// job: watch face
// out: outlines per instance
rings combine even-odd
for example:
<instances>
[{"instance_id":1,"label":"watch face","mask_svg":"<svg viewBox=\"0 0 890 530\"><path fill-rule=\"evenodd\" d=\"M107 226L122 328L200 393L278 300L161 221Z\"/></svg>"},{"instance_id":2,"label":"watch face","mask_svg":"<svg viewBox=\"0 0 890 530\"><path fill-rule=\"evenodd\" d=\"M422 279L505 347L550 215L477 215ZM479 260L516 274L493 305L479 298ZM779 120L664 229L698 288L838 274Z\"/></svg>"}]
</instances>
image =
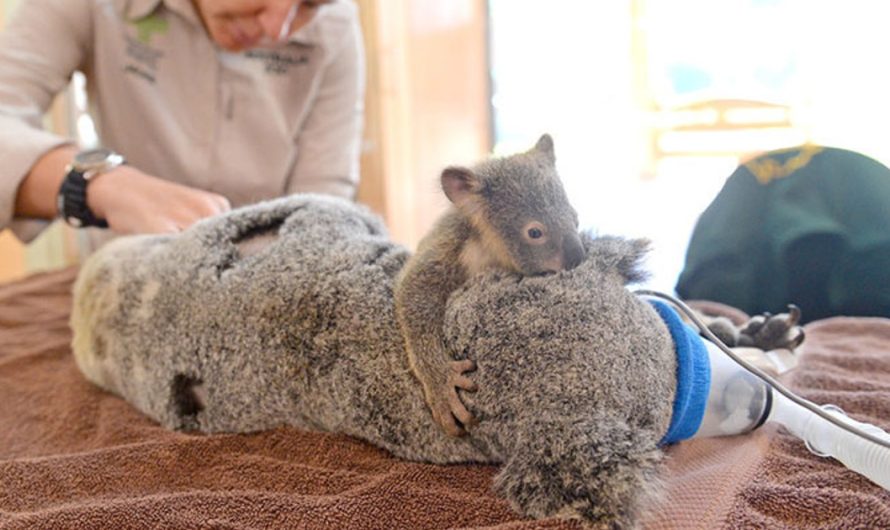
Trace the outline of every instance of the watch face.
<instances>
[{"instance_id":1,"label":"watch face","mask_svg":"<svg viewBox=\"0 0 890 530\"><path fill-rule=\"evenodd\" d=\"M108 170L117 166L121 165L124 161L122 156L107 148L96 148L78 153L75 157L73 163L74 167L79 171L84 174L84 178L88 179L94 173Z\"/></svg>"},{"instance_id":2,"label":"watch face","mask_svg":"<svg viewBox=\"0 0 890 530\"><path fill-rule=\"evenodd\" d=\"M103 162L113 153L110 149L104 148L98 148L79 152L75 158L75 162L79 165L90 165L99 164Z\"/></svg>"}]
</instances>

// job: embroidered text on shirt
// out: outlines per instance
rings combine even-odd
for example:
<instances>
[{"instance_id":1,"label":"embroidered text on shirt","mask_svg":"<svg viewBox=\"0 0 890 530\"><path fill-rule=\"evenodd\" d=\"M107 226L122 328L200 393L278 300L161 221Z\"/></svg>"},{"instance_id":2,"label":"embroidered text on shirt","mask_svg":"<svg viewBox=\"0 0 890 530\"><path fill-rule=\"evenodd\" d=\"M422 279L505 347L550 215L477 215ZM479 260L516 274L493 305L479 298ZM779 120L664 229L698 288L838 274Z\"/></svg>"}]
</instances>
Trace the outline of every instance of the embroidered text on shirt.
<instances>
[{"instance_id":1,"label":"embroidered text on shirt","mask_svg":"<svg viewBox=\"0 0 890 530\"><path fill-rule=\"evenodd\" d=\"M302 55L296 56L273 50L259 49L253 49L245 52L246 57L252 59L257 59L265 61L265 69L267 73L279 75L284 74L292 67L302 65L308 63L309 59L307 55Z\"/></svg>"}]
</instances>

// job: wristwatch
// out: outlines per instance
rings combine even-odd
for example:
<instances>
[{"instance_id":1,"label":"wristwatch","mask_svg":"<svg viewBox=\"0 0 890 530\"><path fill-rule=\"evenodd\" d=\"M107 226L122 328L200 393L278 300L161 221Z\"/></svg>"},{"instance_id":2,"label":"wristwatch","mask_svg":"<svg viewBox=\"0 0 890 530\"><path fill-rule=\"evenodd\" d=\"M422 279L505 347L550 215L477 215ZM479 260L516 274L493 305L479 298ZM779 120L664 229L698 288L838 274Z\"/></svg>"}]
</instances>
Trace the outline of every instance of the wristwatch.
<instances>
[{"instance_id":1,"label":"wristwatch","mask_svg":"<svg viewBox=\"0 0 890 530\"><path fill-rule=\"evenodd\" d=\"M98 219L88 206L86 193L89 182L98 175L126 163L124 157L107 148L101 147L79 152L74 158L72 162L66 169L66 175L60 188L57 199L57 203L59 215L70 225L77 228L93 226L107 229L108 225L104 219Z\"/></svg>"}]
</instances>

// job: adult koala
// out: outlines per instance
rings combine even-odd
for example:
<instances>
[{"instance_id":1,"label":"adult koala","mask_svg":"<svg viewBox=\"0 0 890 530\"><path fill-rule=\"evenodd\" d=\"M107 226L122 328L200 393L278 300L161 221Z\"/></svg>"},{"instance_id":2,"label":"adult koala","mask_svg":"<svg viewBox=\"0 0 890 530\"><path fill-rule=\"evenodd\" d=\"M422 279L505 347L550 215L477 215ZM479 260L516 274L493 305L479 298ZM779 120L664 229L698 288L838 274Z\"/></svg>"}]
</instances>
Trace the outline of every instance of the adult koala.
<instances>
[{"instance_id":1,"label":"adult koala","mask_svg":"<svg viewBox=\"0 0 890 530\"><path fill-rule=\"evenodd\" d=\"M250 206L201 222L179 235L121 237L87 260L76 283L72 318L74 355L82 371L94 383L117 394L168 428L217 432L247 432L287 423L300 428L346 433L387 449L399 457L436 463L487 462L504 464L494 486L521 512L531 516L574 515L601 527L630 526L653 488L661 452L658 445L670 425L676 385L677 363L669 330L651 305L630 293L624 284L641 278L637 265L647 246L644 241L583 237L586 258L574 269L549 276L522 277L507 273L480 274L450 297L444 324L446 344L456 359L473 358L478 391L461 395L478 422L463 438L448 437L433 421L417 380L413 377L394 313L393 282L409 253L390 241L378 217L347 201L311 195L300 195Z\"/></svg>"}]
</instances>

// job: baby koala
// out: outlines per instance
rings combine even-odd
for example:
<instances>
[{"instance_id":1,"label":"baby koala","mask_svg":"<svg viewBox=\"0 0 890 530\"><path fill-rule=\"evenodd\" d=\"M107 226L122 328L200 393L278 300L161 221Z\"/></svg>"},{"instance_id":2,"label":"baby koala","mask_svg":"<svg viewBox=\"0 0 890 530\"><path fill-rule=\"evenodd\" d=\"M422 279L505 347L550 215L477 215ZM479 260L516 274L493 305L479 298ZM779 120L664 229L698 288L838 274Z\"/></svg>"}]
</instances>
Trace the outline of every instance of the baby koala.
<instances>
[{"instance_id":1,"label":"baby koala","mask_svg":"<svg viewBox=\"0 0 890 530\"><path fill-rule=\"evenodd\" d=\"M577 214L570 204L556 170L553 139L545 133L531 150L503 158L488 160L472 168L448 167L441 173L441 187L452 205L420 243L417 250L396 279L394 291L397 318L404 338L411 368L423 387L425 398L436 422L449 434L456 437L474 420L460 399L456 389L475 391L475 384L465 373L476 368L472 360L454 361L445 347L443 325L446 303L450 295L471 277L486 270L501 269L524 275L539 275L573 268L582 261L584 253L578 232Z\"/></svg>"}]
</instances>

